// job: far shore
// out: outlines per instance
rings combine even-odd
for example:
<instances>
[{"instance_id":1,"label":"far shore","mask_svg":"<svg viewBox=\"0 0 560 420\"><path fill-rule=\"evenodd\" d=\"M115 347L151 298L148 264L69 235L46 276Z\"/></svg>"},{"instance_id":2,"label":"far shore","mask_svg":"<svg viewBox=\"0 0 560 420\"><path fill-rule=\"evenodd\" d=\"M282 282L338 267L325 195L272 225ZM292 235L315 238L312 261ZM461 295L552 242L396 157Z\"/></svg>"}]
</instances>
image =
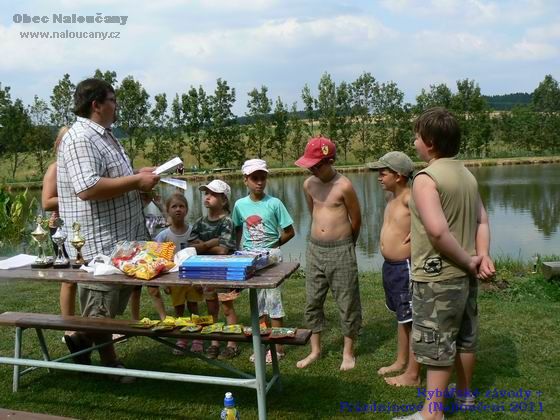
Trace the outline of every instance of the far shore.
<instances>
[{"instance_id":1,"label":"far shore","mask_svg":"<svg viewBox=\"0 0 560 420\"><path fill-rule=\"evenodd\" d=\"M551 156L547 157L525 157L503 158L466 159L462 161L469 167L495 166L504 165L545 164L549 164L560 163L560 156ZM168 176L189 181L205 181L215 179L237 179L242 177L240 170L237 168L218 168L214 169L209 169L202 172L192 173L186 173L183 175L172 174ZM15 191L27 188L32 189L39 189L42 185L42 181L33 181L6 183L5 185L9 191ZM283 176L307 174L309 172L299 167L291 167L287 168L271 168L270 173L275 176ZM375 171L368 166L371 162L363 164L353 165L337 166L337 170L342 173L362 172ZM415 167L417 170L426 166L425 162L415 162Z\"/></svg>"}]
</instances>

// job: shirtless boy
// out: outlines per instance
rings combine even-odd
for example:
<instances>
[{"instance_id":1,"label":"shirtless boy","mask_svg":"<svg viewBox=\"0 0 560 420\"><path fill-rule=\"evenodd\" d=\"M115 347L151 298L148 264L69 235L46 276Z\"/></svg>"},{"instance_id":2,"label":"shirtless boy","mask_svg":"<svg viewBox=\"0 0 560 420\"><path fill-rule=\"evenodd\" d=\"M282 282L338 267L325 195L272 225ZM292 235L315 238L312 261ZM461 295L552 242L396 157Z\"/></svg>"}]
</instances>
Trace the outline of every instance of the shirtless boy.
<instances>
[{"instance_id":1,"label":"shirtless boy","mask_svg":"<svg viewBox=\"0 0 560 420\"><path fill-rule=\"evenodd\" d=\"M313 175L304 181L304 192L308 207L312 217L311 233L306 255L306 298L305 319L312 331L310 355L296 363L298 368L304 368L319 359L321 352L320 336L324 325L324 315L323 306L329 288L331 289L339 310L344 341L343 355L340 370L345 371L355 367L354 345L361 326L362 318L355 247L361 224L361 215L358 200L354 189L349 179L337 172L333 166L336 155L335 145L328 138L318 137L309 140L303 156L294 163L299 166L310 170Z\"/></svg>"},{"instance_id":2,"label":"shirtless boy","mask_svg":"<svg viewBox=\"0 0 560 420\"><path fill-rule=\"evenodd\" d=\"M394 151L386 154L371 166L379 169L378 179L384 191L388 193L388 201L384 214L384 219L380 237L381 253L385 259L382 270L385 295L387 308L396 314L398 325L398 338L397 357L395 362L388 366L381 367L378 371L379 376L400 371L406 367L406 371L399 376L384 378L388 384L398 386L418 386L420 382L419 374L420 366L410 350L410 335L412 323L411 293L410 286L410 257L411 253L410 238L411 217L409 207L409 202L411 193L408 182L412 175L414 167L410 158L402 152Z\"/></svg>"}]
</instances>

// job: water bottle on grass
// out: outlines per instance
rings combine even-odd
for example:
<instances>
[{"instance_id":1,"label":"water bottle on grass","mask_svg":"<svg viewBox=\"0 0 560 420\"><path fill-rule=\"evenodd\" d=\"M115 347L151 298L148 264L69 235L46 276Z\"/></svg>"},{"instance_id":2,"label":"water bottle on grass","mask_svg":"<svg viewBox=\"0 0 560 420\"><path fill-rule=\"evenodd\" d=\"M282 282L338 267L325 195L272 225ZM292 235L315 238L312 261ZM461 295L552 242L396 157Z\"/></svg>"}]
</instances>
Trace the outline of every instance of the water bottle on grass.
<instances>
[{"instance_id":1,"label":"water bottle on grass","mask_svg":"<svg viewBox=\"0 0 560 420\"><path fill-rule=\"evenodd\" d=\"M239 414L236 408L235 409L235 404L233 396L231 392L226 392L224 400L224 407L221 413L220 420L239 420Z\"/></svg>"}]
</instances>

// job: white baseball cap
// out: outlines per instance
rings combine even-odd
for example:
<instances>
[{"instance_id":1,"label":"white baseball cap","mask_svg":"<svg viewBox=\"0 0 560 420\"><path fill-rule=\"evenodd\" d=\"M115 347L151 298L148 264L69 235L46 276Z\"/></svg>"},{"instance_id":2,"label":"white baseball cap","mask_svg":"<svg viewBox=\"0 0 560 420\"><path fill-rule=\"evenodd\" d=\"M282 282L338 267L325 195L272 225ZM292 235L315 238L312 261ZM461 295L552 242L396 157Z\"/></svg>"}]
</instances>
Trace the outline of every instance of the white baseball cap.
<instances>
[{"instance_id":1,"label":"white baseball cap","mask_svg":"<svg viewBox=\"0 0 560 420\"><path fill-rule=\"evenodd\" d=\"M245 175L249 175L257 171L264 171L268 173L269 172L268 170L266 161L261 159L250 159L246 161L245 161L242 167L242 173Z\"/></svg>"},{"instance_id":2,"label":"white baseball cap","mask_svg":"<svg viewBox=\"0 0 560 420\"><path fill-rule=\"evenodd\" d=\"M220 193L224 194L229 198L231 191L231 189L229 185L225 182L221 180L217 179L216 179L205 185L203 185L199 187L200 192L201 191L206 191L208 190L215 193Z\"/></svg>"}]
</instances>

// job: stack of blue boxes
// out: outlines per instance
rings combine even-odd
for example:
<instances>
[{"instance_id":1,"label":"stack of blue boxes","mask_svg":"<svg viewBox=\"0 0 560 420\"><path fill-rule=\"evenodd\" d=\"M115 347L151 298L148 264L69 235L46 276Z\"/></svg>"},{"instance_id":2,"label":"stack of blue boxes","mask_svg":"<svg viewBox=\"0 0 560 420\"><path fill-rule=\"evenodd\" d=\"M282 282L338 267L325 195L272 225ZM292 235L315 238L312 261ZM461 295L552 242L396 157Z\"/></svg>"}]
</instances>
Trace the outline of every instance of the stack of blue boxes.
<instances>
[{"instance_id":1,"label":"stack of blue boxes","mask_svg":"<svg viewBox=\"0 0 560 420\"><path fill-rule=\"evenodd\" d=\"M179 268L179 279L186 279L225 280L240 281L246 280L255 274L257 258L252 256L230 255L197 255L189 258L183 262Z\"/></svg>"}]
</instances>

